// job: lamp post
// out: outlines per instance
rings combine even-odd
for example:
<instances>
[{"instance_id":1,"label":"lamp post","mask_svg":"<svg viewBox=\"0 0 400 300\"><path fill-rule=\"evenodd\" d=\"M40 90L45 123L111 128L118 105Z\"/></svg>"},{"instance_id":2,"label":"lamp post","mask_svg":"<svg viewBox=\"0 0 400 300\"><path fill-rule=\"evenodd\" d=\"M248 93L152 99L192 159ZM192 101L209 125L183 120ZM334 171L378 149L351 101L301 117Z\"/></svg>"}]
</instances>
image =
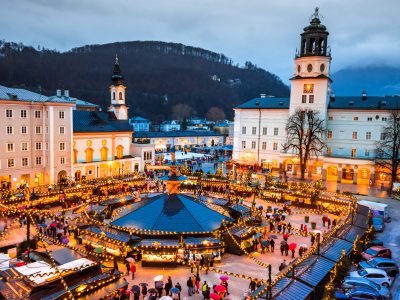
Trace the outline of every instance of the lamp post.
<instances>
[{"instance_id":1,"label":"lamp post","mask_svg":"<svg viewBox=\"0 0 400 300\"><path fill-rule=\"evenodd\" d=\"M29 263L30 243L31 245L30 236L30 227L31 219L29 214L28 214L30 207L30 191L29 187L25 187L24 192L25 198L27 202L26 210L27 228L27 248L28 254L27 258Z\"/></svg>"}]
</instances>

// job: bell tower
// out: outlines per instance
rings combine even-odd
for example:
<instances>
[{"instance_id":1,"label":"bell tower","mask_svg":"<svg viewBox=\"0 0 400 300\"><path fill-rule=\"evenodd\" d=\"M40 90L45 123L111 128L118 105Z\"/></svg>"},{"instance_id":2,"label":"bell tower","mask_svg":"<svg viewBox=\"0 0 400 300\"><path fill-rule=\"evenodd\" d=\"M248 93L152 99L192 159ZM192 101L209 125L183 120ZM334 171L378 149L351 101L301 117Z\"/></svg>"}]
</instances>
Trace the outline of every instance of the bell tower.
<instances>
[{"instance_id":1,"label":"bell tower","mask_svg":"<svg viewBox=\"0 0 400 300\"><path fill-rule=\"evenodd\" d=\"M123 78L119 64L118 54L116 54L114 67L113 71L113 75L111 77L111 81L112 83L110 87L111 105L107 110L113 112L118 120L128 120L128 108L125 104L125 92L126 88L123 83Z\"/></svg>"},{"instance_id":2,"label":"bell tower","mask_svg":"<svg viewBox=\"0 0 400 300\"><path fill-rule=\"evenodd\" d=\"M324 25L321 24L321 17L318 6L310 18L310 23L301 34L300 50L296 54L294 62L294 75L291 79L290 113L292 115L297 108L316 110L320 112L320 117L326 120L327 113L327 109L329 102L330 86L331 82L330 75L330 64L331 60L330 51L328 45L328 37L329 33Z\"/></svg>"}]
</instances>

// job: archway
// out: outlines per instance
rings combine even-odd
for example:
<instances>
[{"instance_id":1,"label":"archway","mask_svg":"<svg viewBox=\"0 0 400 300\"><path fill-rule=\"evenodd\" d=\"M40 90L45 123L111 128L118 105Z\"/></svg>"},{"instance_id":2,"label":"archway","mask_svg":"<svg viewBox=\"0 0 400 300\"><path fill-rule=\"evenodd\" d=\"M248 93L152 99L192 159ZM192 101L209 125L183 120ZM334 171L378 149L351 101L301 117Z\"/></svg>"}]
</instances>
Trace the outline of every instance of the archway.
<instances>
[{"instance_id":1,"label":"archway","mask_svg":"<svg viewBox=\"0 0 400 300\"><path fill-rule=\"evenodd\" d=\"M358 170L357 183L360 184L369 184L371 179L370 177L371 173L369 169L367 168L361 168Z\"/></svg>"},{"instance_id":2,"label":"archway","mask_svg":"<svg viewBox=\"0 0 400 300\"><path fill-rule=\"evenodd\" d=\"M329 181L335 181L335 182L337 181L338 173L338 168L335 166L329 166L327 167L327 171L326 175L327 173L326 180Z\"/></svg>"},{"instance_id":3,"label":"archway","mask_svg":"<svg viewBox=\"0 0 400 300\"><path fill-rule=\"evenodd\" d=\"M91 148L87 148L85 151L86 158L86 162L92 162L93 160L93 151L95 151Z\"/></svg>"},{"instance_id":4,"label":"archway","mask_svg":"<svg viewBox=\"0 0 400 300\"><path fill-rule=\"evenodd\" d=\"M108 148L106 147L102 147L100 150L100 157L101 161L107 161L108 159Z\"/></svg>"},{"instance_id":5,"label":"archway","mask_svg":"<svg viewBox=\"0 0 400 300\"><path fill-rule=\"evenodd\" d=\"M349 167L346 167L342 169L342 178L343 180L347 180L352 181L354 178L354 169L353 169Z\"/></svg>"},{"instance_id":6,"label":"archway","mask_svg":"<svg viewBox=\"0 0 400 300\"><path fill-rule=\"evenodd\" d=\"M75 172L75 181L80 181L81 179L81 171L79 170Z\"/></svg>"},{"instance_id":7,"label":"archway","mask_svg":"<svg viewBox=\"0 0 400 300\"><path fill-rule=\"evenodd\" d=\"M123 158L123 153L124 147L122 145L118 145L116 148L117 154L117 158L119 159Z\"/></svg>"},{"instance_id":8,"label":"archway","mask_svg":"<svg viewBox=\"0 0 400 300\"><path fill-rule=\"evenodd\" d=\"M63 170L59 172L57 178L58 179L57 182L60 183L65 183L67 179L67 172L64 170Z\"/></svg>"}]
</instances>

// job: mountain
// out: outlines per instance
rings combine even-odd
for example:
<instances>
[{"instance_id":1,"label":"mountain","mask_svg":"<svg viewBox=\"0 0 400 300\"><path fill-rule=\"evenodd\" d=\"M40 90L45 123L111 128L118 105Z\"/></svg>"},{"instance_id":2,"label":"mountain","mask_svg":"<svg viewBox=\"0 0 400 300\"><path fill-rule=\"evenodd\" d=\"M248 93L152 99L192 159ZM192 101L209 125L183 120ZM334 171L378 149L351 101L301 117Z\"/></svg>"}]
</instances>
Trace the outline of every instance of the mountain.
<instances>
[{"instance_id":1,"label":"mountain","mask_svg":"<svg viewBox=\"0 0 400 300\"><path fill-rule=\"evenodd\" d=\"M346 68L334 73L332 76L333 82L332 89L337 96L346 96L361 95L362 91L366 91L368 95L374 96L395 95L400 95L400 67L372 66L367 67L359 68Z\"/></svg>"},{"instance_id":2,"label":"mountain","mask_svg":"<svg viewBox=\"0 0 400 300\"><path fill-rule=\"evenodd\" d=\"M28 88L38 91L39 87L44 94L55 94L56 89L68 89L71 96L86 100L101 105L104 109L110 104L109 86L116 53L118 54L120 65L127 89L126 96L130 116L139 115L146 117L157 123L169 118L191 115L205 116L211 107L217 107L223 110L228 118L233 118L233 107L262 93L282 97L289 96L289 89L277 76L266 71L247 61L244 67L237 66L225 55L202 49L179 44L153 41L142 41L122 42L99 45L87 45L64 52L60 52L39 47L35 48L19 44L2 41L0 45L0 83L7 86Z\"/></svg>"}]
</instances>

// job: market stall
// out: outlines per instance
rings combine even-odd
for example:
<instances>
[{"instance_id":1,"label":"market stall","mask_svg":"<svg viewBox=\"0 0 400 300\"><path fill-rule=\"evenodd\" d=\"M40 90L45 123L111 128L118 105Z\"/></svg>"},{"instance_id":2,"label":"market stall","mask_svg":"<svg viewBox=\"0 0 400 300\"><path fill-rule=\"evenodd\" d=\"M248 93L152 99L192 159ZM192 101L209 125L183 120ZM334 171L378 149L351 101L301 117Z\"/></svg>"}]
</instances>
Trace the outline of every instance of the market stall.
<instances>
[{"instance_id":1,"label":"market stall","mask_svg":"<svg viewBox=\"0 0 400 300\"><path fill-rule=\"evenodd\" d=\"M142 267L176 267L177 261L177 256L178 250L180 246L179 240L169 239L143 239L140 243L139 248L142 252Z\"/></svg>"},{"instance_id":2,"label":"market stall","mask_svg":"<svg viewBox=\"0 0 400 300\"><path fill-rule=\"evenodd\" d=\"M184 247L179 248L177 256L178 262L180 262L184 260L185 255L189 255L189 257L197 259L201 259L201 256L205 256L210 255L216 261L220 261L221 257L225 250L225 244L221 240L214 238L204 238L188 237L183 239Z\"/></svg>"},{"instance_id":3,"label":"market stall","mask_svg":"<svg viewBox=\"0 0 400 300\"><path fill-rule=\"evenodd\" d=\"M246 249L247 252L251 252L262 235L256 231L254 227L237 226L228 230L230 231L223 234L223 240L226 245L226 252L232 253L234 254L241 255L244 253L243 249Z\"/></svg>"}]
</instances>

